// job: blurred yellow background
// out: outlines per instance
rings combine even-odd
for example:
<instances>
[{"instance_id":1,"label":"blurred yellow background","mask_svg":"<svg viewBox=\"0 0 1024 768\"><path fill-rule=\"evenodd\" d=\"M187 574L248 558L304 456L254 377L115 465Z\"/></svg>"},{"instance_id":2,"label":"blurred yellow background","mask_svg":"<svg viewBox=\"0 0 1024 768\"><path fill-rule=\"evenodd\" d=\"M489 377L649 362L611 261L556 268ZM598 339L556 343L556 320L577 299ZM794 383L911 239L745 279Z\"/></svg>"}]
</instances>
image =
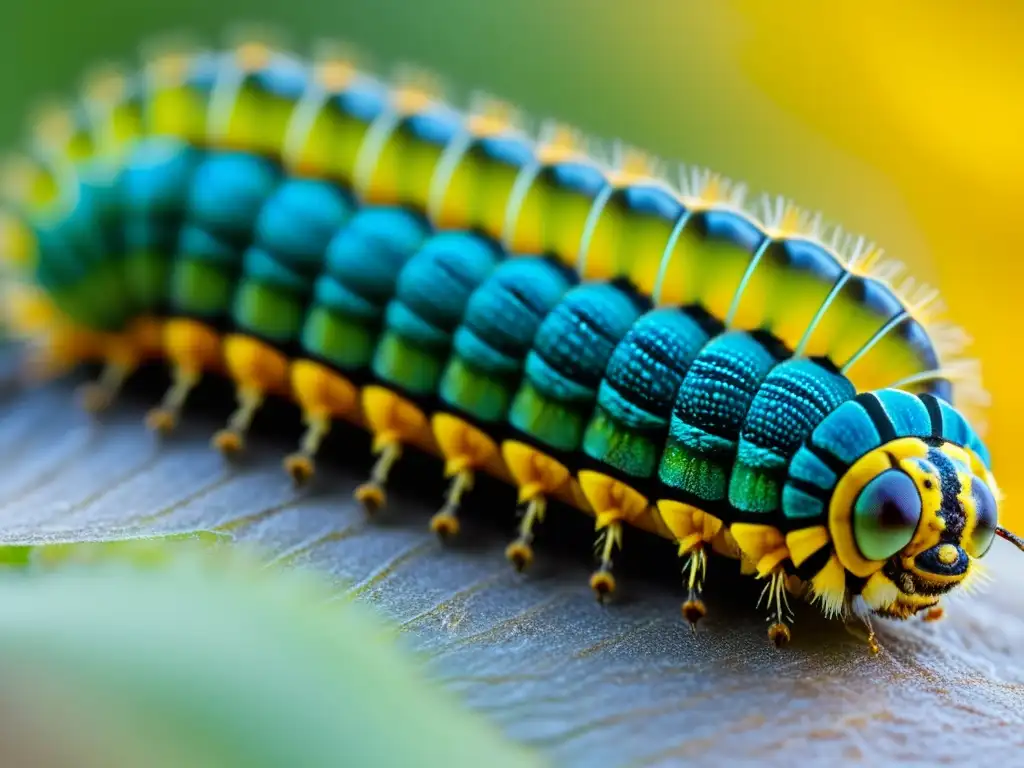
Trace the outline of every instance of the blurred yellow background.
<instances>
[{"instance_id":1,"label":"blurred yellow background","mask_svg":"<svg viewBox=\"0 0 1024 768\"><path fill-rule=\"evenodd\" d=\"M232 23L263 20L277 26L299 47L320 36L347 39L367 51L381 68L404 59L440 72L462 91L477 87L519 102L532 115L561 117L600 136L619 137L667 158L706 165L763 190L782 193L875 240L942 291L952 317L972 334L993 399L988 434L999 478L1008 496L1009 525L1024 530L1024 478L1014 472L1014 440L1024 432L1024 413L1017 405L1016 391L1024 369L1018 331L1022 265L1017 253L1024 201L1024 4L1015 0L858 2L720 0L700 3L677 0L520 0L504 3L475 0L220 0L89 0L38 0L5 8L0 43L0 140L7 145L18 136L26 108L42 94L70 91L81 69L98 60L132 56L141 40L173 29L215 36Z\"/></svg>"}]
</instances>

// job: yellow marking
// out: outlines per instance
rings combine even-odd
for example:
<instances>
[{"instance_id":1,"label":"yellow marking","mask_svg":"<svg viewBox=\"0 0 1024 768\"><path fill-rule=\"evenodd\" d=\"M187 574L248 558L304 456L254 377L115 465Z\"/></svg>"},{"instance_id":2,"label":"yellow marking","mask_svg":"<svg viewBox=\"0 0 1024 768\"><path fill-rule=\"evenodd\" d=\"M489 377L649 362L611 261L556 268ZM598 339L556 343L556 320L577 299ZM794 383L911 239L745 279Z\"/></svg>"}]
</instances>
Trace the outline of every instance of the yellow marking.
<instances>
[{"instance_id":1,"label":"yellow marking","mask_svg":"<svg viewBox=\"0 0 1024 768\"><path fill-rule=\"evenodd\" d=\"M493 467L496 462L500 462L499 447L488 435L465 421L450 414L440 413L433 416L431 423L436 442L445 460L445 477L452 477L466 470L478 470Z\"/></svg>"},{"instance_id":2,"label":"yellow marking","mask_svg":"<svg viewBox=\"0 0 1024 768\"><path fill-rule=\"evenodd\" d=\"M467 130L476 137L499 135L514 128L517 120L517 111L512 105L502 100L487 97L476 104L467 121Z\"/></svg>"},{"instance_id":3,"label":"yellow marking","mask_svg":"<svg viewBox=\"0 0 1024 768\"><path fill-rule=\"evenodd\" d=\"M190 319L176 318L167 321L164 327L164 346L167 357L184 370L192 372L221 372L224 368L222 340L219 334L208 326Z\"/></svg>"},{"instance_id":4,"label":"yellow marking","mask_svg":"<svg viewBox=\"0 0 1024 768\"><path fill-rule=\"evenodd\" d=\"M859 493L874 477L893 467L889 455L896 457L902 469L906 470L916 481L926 505L918 533L928 530L927 523L936 519L936 514L941 506L941 491L935 477L930 475L933 487L931 491L923 487L923 472L918 468L916 459L924 459L928 451L928 445L916 438L901 438L875 449L854 463L838 482L830 503L828 528L838 557L843 566L856 576L867 577L883 567L885 561L868 561L861 555L854 538L852 523L853 506ZM928 498L932 503L932 513L928 514ZM917 534L909 546L913 547L918 538Z\"/></svg>"},{"instance_id":5,"label":"yellow marking","mask_svg":"<svg viewBox=\"0 0 1024 768\"><path fill-rule=\"evenodd\" d=\"M427 419L423 411L410 401L381 386L370 386L362 389L362 405L368 426L374 437L372 451L377 454L387 445L404 443L431 447L426 449L436 453L436 448L432 439Z\"/></svg>"},{"instance_id":6,"label":"yellow marking","mask_svg":"<svg viewBox=\"0 0 1024 768\"><path fill-rule=\"evenodd\" d=\"M595 529L599 530L621 521L630 522L646 513L649 506L647 498L631 487L612 477L594 471L586 470L578 473L577 478L583 493L596 515Z\"/></svg>"},{"instance_id":7,"label":"yellow marking","mask_svg":"<svg viewBox=\"0 0 1024 768\"><path fill-rule=\"evenodd\" d=\"M247 41L236 48L235 56L239 67L244 71L250 72L262 69L268 66L273 54L272 49L262 41Z\"/></svg>"},{"instance_id":8,"label":"yellow marking","mask_svg":"<svg viewBox=\"0 0 1024 768\"><path fill-rule=\"evenodd\" d=\"M781 563L790 556L784 536L774 526L762 524L737 523L730 526L730 532L745 557L756 565L758 578L763 578L774 572Z\"/></svg>"},{"instance_id":9,"label":"yellow marking","mask_svg":"<svg viewBox=\"0 0 1024 768\"><path fill-rule=\"evenodd\" d=\"M570 480L570 472L566 467L554 459L526 444L513 441L505 441L501 447L502 455L518 489L518 503L526 503L538 497L554 495L560 492Z\"/></svg>"},{"instance_id":10,"label":"yellow marking","mask_svg":"<svg viewBox=\"0 0 1024 768\"><path fill-rule=\"evenodd\" d=\"M937 556L940 562L946 565L951 565L957 562L959 558L959 553L956 547L950 544L945 544L940 546Z\"/></svg>"},{"instance_id":11,"label":"yellow marking","mask_svg":"<svg viewBox=\"0 0 1024 768\"><path fill-rule=\"evenodd\" d=\"M846 571L836 555L832 554L824 567L811 578L812 602L819 603L825 616L831 618L839 616L844 612L846 605Z\"/></svg>"},{"instance_id":12,"label":"yellow marking","mask_svg":"<svg viewBox=\"0 0 1024 768\"><path fill-rule=\"evenodd\" d=\"M349 416L358 409L358 389L344 376L323 364L309 360L300 359L292 362L290 366L290 386L296 400L306 415L320 417L341 418Z\"/></svg>"},{"instance_id":13,"label":"yellow marking","mask_svg":"<svg viewBox=\"0 0 1024 768\"><path fill-rule=\"evenodd\" d=\"M262 392L286 395L290 393L289 361L282 353L270 345L247 336L231 334L225 337L223 345L225 361L231 377L243 388L254 389Z\"/></svg>"},{"instance_id":14,"label":"yellow marking","mask_svg":"<svg viewBox=\"0 0 1024 768\"><path fill-rule=\"evenodd\" d=\"M807 559L829 543L831 539L825 526L815 526L789 532L786 536L786 545L793 563L797 568L804 563Z\"/></svg>"},{"instance_id":15,"label":"yellow marking","mask_svg":"<svg viewBox=\"0 0 1024 768\"><path fill-rule=\"evenodd\" d=\"M675 539L679 547L678 552L680 556L686 555L702 544L713 542L723 529L723 524L720 519L695 506L671 500L658 500L656 505L662 521Z\"/></svg>"},{"instance_id":16,"label":"yellow marking","mask_svg":"<svg viewBox=\"0 0 1024 768\"><path fill-rule=\"evenodd\" d=\"M327 92L338 93L344 91L353 81L357 75L357 71L351 60L341 57L334 57L325 59L317 64L316 73L320 83Z\"/></svg>"},{"instance_id":17,"label":"yellow marking","mask_svg":"<svg viewBox=\"0 0 1024 768\"><path fill-rule=\"evenodd\" d=\"M895 604L901 595L900 588L879 570L869 578L861 592L861 596L868 607L875 611L885 611Z\"/></svg>"},{"instance_id":18,"label":"yellow marking","mask_svg":"<svg viewBox=\"0 0 1024 768\"><path fill-rule=\"evenodd\" d=\"M538 163L542 165L551 165L572 160L581 159L592 161L584 152L584 140L580 131L570 126L552 121L543 126L540 138L535 149L535 156Z\"/></svg>"}]
</instances>

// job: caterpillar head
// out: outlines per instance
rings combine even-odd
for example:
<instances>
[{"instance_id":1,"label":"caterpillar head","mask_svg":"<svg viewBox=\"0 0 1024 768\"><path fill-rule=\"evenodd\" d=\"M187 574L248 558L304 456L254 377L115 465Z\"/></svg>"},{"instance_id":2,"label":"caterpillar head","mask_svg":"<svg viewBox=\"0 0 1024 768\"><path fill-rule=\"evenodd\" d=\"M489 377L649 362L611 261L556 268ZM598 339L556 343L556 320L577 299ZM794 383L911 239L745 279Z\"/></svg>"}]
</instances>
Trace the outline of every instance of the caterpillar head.
<instances>
[{"instance_id":1,"label":"caterpillar head","mask_svg":"<svg viewBox=\"0 0 1024 768\"><path fill-rule=\"evenodd\" d=\"M867 579L861 593L868 607L880 615L901 619L937 605L940 597L964 582L992 545L998 529L999 493L993 477L976 453L948 441L909 437L892 440L858 459L837 484L829 506L829 528L837 555L848 571Z\"/></svg>"},{"instance_id":2,"label":"caterpillar head","mask_svg":"<svg viewBox=\"0 0 1024 768\"><path fill-rule=\"evenodd\" d=\"M834 410L814 431L806 446L793 458L783 499L784 510L791 519L817 517L825 522L832 551L828 563L811 582L827 607L833 610L859 595L874 614L903 619L936 606L941 596L961 585L979 571L978 560L986 555L998 534L1024 549L1024 542L999 526L1000 493L990 468L987 449L966 421L951 405L931 395L913 395L894 389L862 394Z\"/></svg>"}]
</instances>

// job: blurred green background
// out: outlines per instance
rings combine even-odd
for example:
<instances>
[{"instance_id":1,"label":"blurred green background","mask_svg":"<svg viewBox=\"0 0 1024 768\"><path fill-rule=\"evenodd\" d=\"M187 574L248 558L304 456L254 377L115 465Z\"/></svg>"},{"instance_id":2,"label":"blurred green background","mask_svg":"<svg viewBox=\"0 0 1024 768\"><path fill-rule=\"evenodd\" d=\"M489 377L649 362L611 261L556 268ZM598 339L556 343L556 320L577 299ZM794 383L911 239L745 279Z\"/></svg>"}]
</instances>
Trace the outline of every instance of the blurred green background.
<instances>
[{"instance_id":1,"label":"blurred green background","mask_svg":"<svg viewBox=\"0 0 1024 768\"><path fill-rule=\"evenodd\" d=\"M1024 35L1024 4L1016 0L823 3L807 0L773 3L733 0L699 3L676 0L520 0L504 3L479 0L265 0L91 1L40 0L6 4L0 36L0 139L6 145L20 136L27 108L42 95L70 92L85 66L99 61L133 57L140 41L170 31L187 31L213 39L238 22L263 22L278 28L297 47L321 37L348 40L366 52L377 69L403 61L418 63L447 77L458 92L479 88L518 102L530 115L560 117L599 136L619 137L664 157L705 165L766 191L782 193L875 240L942 289L952 316L973 335L995 403L989 414L989 436L1009 504L1010 524L1020 529L1024 506L1012 504L1024 482L1006 471L1024 422L1016 397L1022 366L1016 311L1024 267L1017 251L1021 205L1024 201L1024 151L1020 138L1024 117L1024 59L1018 50Z\"/></svg>"}]
</instances>

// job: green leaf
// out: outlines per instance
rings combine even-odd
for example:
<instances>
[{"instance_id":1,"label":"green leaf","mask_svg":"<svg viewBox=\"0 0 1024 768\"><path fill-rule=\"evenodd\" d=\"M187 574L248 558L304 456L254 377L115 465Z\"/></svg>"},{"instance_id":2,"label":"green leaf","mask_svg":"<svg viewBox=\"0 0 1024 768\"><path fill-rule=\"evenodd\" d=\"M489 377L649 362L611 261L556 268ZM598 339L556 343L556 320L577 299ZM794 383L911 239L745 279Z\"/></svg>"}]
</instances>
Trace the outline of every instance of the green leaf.
<instances>
[{"instance_id":1,"label":"green leaf","mask_svg":"<svg viewBox=\"0 0 1024 768\"><path fill-rule=\"evenodd\" d=\"M501 739L491 726L466 713L445 695L434 690L396 644L394 634L308 573L269 568L233 549L209 553L175 546L175 556L151 557L162 545L149 541L147 567L125 560L64 563L60 568L29 574L9 572L0 577L0 731L8 754L50 758L56 765L259 766L486 765L490 767L537 765L539 760Z\"/></svg>"}]
</instances>

